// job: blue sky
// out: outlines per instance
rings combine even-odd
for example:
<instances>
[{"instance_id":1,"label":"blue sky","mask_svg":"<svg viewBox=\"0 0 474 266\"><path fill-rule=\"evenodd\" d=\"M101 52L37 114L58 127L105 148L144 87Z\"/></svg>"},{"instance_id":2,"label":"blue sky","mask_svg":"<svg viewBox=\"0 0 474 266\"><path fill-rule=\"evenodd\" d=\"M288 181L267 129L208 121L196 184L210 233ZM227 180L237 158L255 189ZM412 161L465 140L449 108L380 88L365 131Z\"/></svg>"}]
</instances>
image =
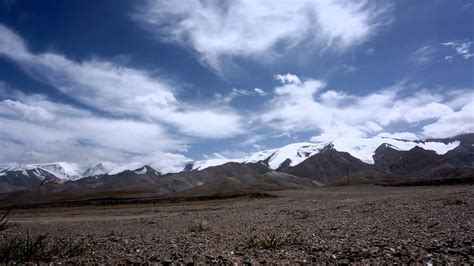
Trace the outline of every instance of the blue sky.
<instances>
[{"instance_id":1,"label":"blue sky","mask_svg":"<svg viewBox=\"0 0 474 266\"><path fill-rule=\"evenodd\" d=\"M474 2L469 0L435 1L342 1L336 0L302 1L114 1L110 0L90 1L28 1L0 0L0 162L36 163L58 161L74 162L171 160L184 157L198 159L221 157L234 158L258 150L277 147L290 143L308 141L318 142L346 136L361 137L383 136L409 139L443 137L474 131Z\"/></svg>"}]
</instances>

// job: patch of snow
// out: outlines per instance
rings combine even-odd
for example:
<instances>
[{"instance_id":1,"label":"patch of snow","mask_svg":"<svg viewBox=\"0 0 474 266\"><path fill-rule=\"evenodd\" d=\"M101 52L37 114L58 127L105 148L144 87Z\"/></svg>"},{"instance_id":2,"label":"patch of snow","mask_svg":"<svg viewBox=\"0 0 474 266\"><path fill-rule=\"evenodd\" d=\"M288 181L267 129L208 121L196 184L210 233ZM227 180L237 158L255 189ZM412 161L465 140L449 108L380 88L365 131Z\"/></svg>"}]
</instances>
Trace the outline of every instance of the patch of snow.
<instances>
[{"instance_id":1,"label":"patch of snow","mask_svg":"<svg viewBox=\"0 0 474 266\"><path fill-rule=\"evenodd\" d=\"M269 150L265 150L257 152L245 158L245 162L250 163L254 163L266 160L276 152L279 150L277 149L271 149Z\"/></svg>"},{"instance_id":2,"label":"patch of snow","mask_svg":"<svg viewBox=\"0 0 474 266\"><path fill-rule=\"evenodd\" d=\"M235 162L239 163L244 162L244 159L230 159L222 158L218 158L216 159L212 159L197 161L194 162L192 170L203 170L207 168L222 165L231 162Z\"/></svg>"},{"instance_id":3,"label":"patch of snow","mask_svg":"<svg viewBox=\"0 0 474 266\"><path fill-rule=\"evenodd\" d=\"M31 166L35 168L39 168L50 173L59 178L65 180L77 180L83 177L82 174L84 167L85 166L74 163L62 162L54 162L56 163L51 163L31 165Z\"/></svg>"},{"instance_id":4,"label":"patch of snow","mask_svg":"<svg viewBox=\"0 0 474 266\"><path fill-rule=\"evenodd\" d=\"M38 172L38 169L34 169L33 174L37 176L39 178L45 178L41 175L42 174Z\"/></svg>"},{"instance_id":5,"label":"patch of snow","mask_svg":"<svg viewBox=\"0 0 474 266\"><path fill-rule=\"evenodd\" d=\"M296 143L290 144L276 150L269 158L268 164L269 168L275 170L280 167L280 165L288 159L291 160L290 166L294 166L299 164L311 156L318 153L329 144L325 142L323 143Z\"/></svg>"},{"instance_id":6,"label":"patch of snow","mask_svg":"<svg viewBox=\"0 0 474 266\"><path fill-rule=\"evenodd\" d=\"M146 165L140 162L132 162L118 167L112 170L107 173L109 175L113 175L118 174L127 170L131 170L132 171L141 168L145 166Z\"/></svg>"},{"instance_id":7,"label":"patch of snow","mask_svg":"<svg viewBox=\"0 0 474 266\"><path fill-rule=\"evenodd\" d=\"M176 173L183 171L187 164L191 163L191 161L187 158L182 159L178 158L179 159L174 159L170 158L172 159L164 159L153 162L147 165L154 169L161 174Z\"/></svg>"},{"instance_id":8,"label":"patch of snow","mask_svg":"<svg viewBox=\"0 0 474 266\"><path fill-rule=\"evenodd\" d=\"M274 170L289 158L291 161L290 166L294 166L302 162L309 157L317 153L329 143L325 142L326 143L296 143L287 145L278 149L272 149L260 151L243 158L231 159L221 158L198 161L194 162L193 170L202 170L210 167L222 165L229 162L244 163L255 163L267 160L268 158L268 167Z\"/></svg>"},{"instance_id":9,"label":"patch of snow","mask_svg":"<svg viewBox=\"0 0 474 266\"><path fill-rule=\"evenodd\" d=\"M144 168L138 171L135 171L136 174L141 175L146 174L148 171L146 167L142 167Z\"/></svg>"},{"instance_id":10,"label":"patch of snow","mask_svg":"<svg viewBox=\"0 0 474 266\"><path fill-rule=\"evenodd\" d=\"M119 167L116 163L110 162L102 162L98 164L96 164L86 169L81 175L84 177L92 176L96 176L106 174L115 169Z\"/></svg>"},{"instance_id":11,"label":"patch of snow","mask_svg":"<svg viewBox=\"0 0 474 266\"><path fill-rule=\"evenodd\" d=\"M5 171L17 171L30 170L36 168L31 165L22 164L16 163L9 163L11 164L4 165L2 170Z\"/></svg>"},{"instance_id":12,"label":"patch of snow","mask_svg":"<svg viewBox=\"0 0 474 266\"><path fill-rule=\"evenodd\" d=\"M371 138L361 138L347 137L345 138L339 138L333 141L332 144L337 151L346 152L366 163L370 164L374 164L373 156L377 148L383 144L388 144L393 148L398 150L407 151L417 146L427 150L432 150L441 155L459 146L460 142L456 141L446 144L439 142L416 142L399 140L388 138L375 137Z\"/></svg>"},{"instance_id":13,"label":"patch of snow","mask_svg":"<svg viewBox=\"0 0 474 266\"><path fill-rule=\"evenodd\" d=\"M6 176L6 173L4 172L0 172L0 176Z\"/></svg>"}]
</instances>

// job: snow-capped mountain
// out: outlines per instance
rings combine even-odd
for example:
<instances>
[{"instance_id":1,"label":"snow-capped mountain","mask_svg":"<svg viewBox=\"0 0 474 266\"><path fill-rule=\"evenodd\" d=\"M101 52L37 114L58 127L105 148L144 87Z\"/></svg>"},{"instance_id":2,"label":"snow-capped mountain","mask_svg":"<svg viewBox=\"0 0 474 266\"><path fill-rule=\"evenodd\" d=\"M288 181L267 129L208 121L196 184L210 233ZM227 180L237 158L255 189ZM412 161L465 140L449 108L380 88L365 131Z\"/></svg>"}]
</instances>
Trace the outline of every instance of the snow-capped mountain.
<instances>
[{"instance_id":1,"label":"snow-capped mountain","mask_svg":"<svg viewBox=\"0 0 474 266\"><path fill-rule=\"evenodd\" d=\"M121 164L105 162L88 166L65 163L57 163L26 165L14 164L3 166L0 171L0 193L20 191L37 191L30 188L42 186L43 197L61 199L75 192L79 198L88 193L98 193L103 196L112 191L136 191L133 193L158 194L192 190L196 193L218 193L264 189L270 190L320 186L335 184L426 184L441 182L472 182L474 177L474 134L468 134L446 139L441 139L422 141L408 141L396 139L376 137L370 138L339 138L329 142L315 143L307 142L290 144L279 148L260 151L241 158L234 159L220 158L190 162L185 156L177 156L167 160ZM56 196L49 195L49 191L54 191ZM37 197L33 195L27 196L32 199ZM91 176L95 178L80 178Z\"/></svg>"},{"instance_id":2,"label":"snow-capped mountain","mask_svg":"<svg viewBox=\"0 0 474 266\"><path fill-rule=\"evenodd\" d=\"M107 174L115 169L116 169L120 166L118 164L111 162L102 162L95 165L93 165L89 167L84 171L81 173L82 177L96 176L100 175Z\"/></svg>"},{"instance_id":3,"label":"snow-capped mountain","mask_svg":"<svg viewBox=\"0 0 474 266\"><path fill-rule=\"evenodd\" d=\"M200 171L210 167L219 166L230 162L241 163L262 163L272 170L277 170L283 167L292 167L296 166L312 156L329 147L340 152L345 152L367 164L374 164L373 157L377 148L384 144L389 146L394 149L401 151L407 151L415 147L419 147L427 150L431 150L441 155L458 147L461 141L411 141L388 138L377 137L369 138L338 138L331 142L312 143L310 142L294 143L275 149L262 150L245 157L232 159L222 158L195 161L191 162L187 159L183 159L168 161L160 161L147 163L141 162L135 162L124 164L119 164L111 162L103 162L92 165L84 165L73 163L61 162L42 164L11 164L0 167L0 176L9 171L24 171L36 169L41 169L63 180L77 180L85 177L105 175L115 175L125 171L134 171L138 174L146 174L143 167L148 166L155 170L156 174L178 173L187 170L193 170Z\"/></svg>"},{"instance_id":4,"label":"snow-capped mountain","mask_svg":"<svg viewBox=\"0 0 474 266\"><path fill-rule=\"evenodd\" d=\"M203 170L209 167L222 165L229 162L244 163L254 163L261 162L268 166L270 169L275 170L279 168L285 161L290 160L290 167L299 164L307 158L317 153L326 146L329 144L327 143L308 143L293 143L277 149L272 149L260 151L243 158L231 159L220 158L216 159L203 160L194 162L192 170Z\"/></svg>"},{"instance_id":5,"label":"snow-capped mountain","mask_svg":"<svg viewBox=\"0 0 474 266\"><path fill-rule=\"evenodd\" d=\"M40 169L54 175L58 178L64 180L75 180L79 179L83 177L82 173L85 167L85 166L79 164L66 162L54 162L56 163L36 164L20 164L14 163L6 165L0 168L0 172L15 171L25 171L37 169Z\"/></svg>"},{"instance_id":6,"label":"snow-capped mountain","mask_svg":"<svg viewBox=\"0 0 474 266\"><path fill-rule=\"evenodd\" d=\"M264 162L271 170L276 170L282 166L285 162L289 162L287 166L295 166L301 163L308 158L318 153L329 146L340 152L346 152L365 163L372 164L374 163L373 157L377 148L383 144L389 145L393 148L402 151L407 151L415 147L419 147L428 150L432 150L441 155L459 146L460 141L454 141L447 143L439 141L425 141L427 142L399 140L390 138L372 137L374 138L338 138L331 142L312 143L308 142L290 144L277 149L270 149L257 152L245 158L229 159L222 158L197 161L193 164L193 170L203 170L207 168L224 164L229 162L244 163L249 163Z\"/></svg>"},{"instance_id":7,"label":"snow-capped mountain","mask_svg":"<svg viewBox=\"0 0 474 266\"><path fill-rule=\"evenodd\" d=\"M354 157L359 159L364 162L370 164L374 163L373 157L377 148L383 144L387 144L394 149L402 151L407 151L417 147L424 148L422 149L435 151L437 154L442 155L455 148L460 145L460 141L455 141L447 143L436 141L417 142L413 141L400 140L389 138L374 137L372 138L349 138L339 138L330 143L335 150L343 152L347 152Z\"/></svg>"}]
</instances>

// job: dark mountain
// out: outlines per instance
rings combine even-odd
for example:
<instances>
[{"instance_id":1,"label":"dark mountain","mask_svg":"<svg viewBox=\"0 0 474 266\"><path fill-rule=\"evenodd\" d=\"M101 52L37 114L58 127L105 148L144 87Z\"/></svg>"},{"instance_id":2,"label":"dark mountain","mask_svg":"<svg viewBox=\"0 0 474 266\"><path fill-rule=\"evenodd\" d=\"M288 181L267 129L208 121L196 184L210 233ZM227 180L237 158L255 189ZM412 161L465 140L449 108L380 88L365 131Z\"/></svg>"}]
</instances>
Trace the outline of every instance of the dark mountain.
<instances>
[{"instance_id":1,"label":"dark mountain","mask_svg":"<svg viewBox=\"0 0 474 266\"><path fill-rule=\"evenodd\" d=\"M321 152L310 157L301 163L293 167L289 167L286 172L292 175L308 178L316 181L322 184L331 184L342 180L353 174L365 171L370 170L370 166L355 158L346 152L340 152L336 150L330 145L323 150Z\"/></svg>"},{"instance_id":2,"label":"dark mountain","mask_svg":"<svg viewBox=\"0 0 474 266\"><path fill-rule=\"evenodd\" d=\"M305 188L328 185L350 185L367 184L390 185L422 185L459 182L474 183L474 134L468 134L445 140L435 140L442 143L460 142L461 143L442 155L434 151L415 146L409 150L402 150L385 142L373 151L373 163L366 163L347 152L337 150L333 144L329 144L312 155L306 155L301 163L293 166L291 159L282 160L276 171L269 168L269 157L257 162L247 163L231 162L194 171L192 163L181 172L163 175L150 166L146 166L133 170L126 170L114 175L105 174L84 178L74 181L63 181L40 168L22 171L5 171L0 173L0 195L0 203L5 204L80 200L114 198L130 198L168 196L203 196L258 192L275 190ZM274 156L276 152L267 154Z\"/></svg>"},{"instance_id":3,"label":"dark mountain","mask_svg":"<svg viewBox=\"0 0 474 266\"><path fill-rule=\"evenodd\" d=\"M43 183L61 183L61 180L48 172L38 168L33 169L18 171L6 171L0 173L0 193L4 193L36 187Z\"/></svg>"},{"instance_id":4,"label":"dark mountain","mask_svg":"<svg viewBox=\"0 0 474 266\"><path fill-rule=\"evenodd\" d=\"M388 144L383 144L376 149L373 156L374 164L365 163L345 152L340 152L329 146L317 154L293 167L289 167L285 172L297 176L309 178L317 181L324 185L342 185L367 183L388 185L407 184L425 184L445 182L467 182L472 183L474 179L474 134L466 134L446 140L435 140L439 142L447 143L455 141L461 141L459 146L443 155L440 155L433 151L424 149L417 146L407 151L399 150Z\"/></svg>"},{"instance_id":5,"label":"dark mountain","mask_svg":"<svg viewBox=\"0 0 474 266\"><path fill-rule=\"evenodd\" d=\"M307 179L269 170L267 166L260 163L241 164L237 163L228 163L214 167L210 167L200 171L195 170L176 174L161 175L149 166L132 171L125 171L115 175L105 175L84 178L76 181L70 181L59 184L48 183L40 186L35 189L28 189L0 196L2 202L29 203L33 201L46 202L59 201L82 200L104 198L124 198L151 197L179 193L178 195L219 195L299 188L316 187L318 183Z\"/></svg>"}]
</instances>

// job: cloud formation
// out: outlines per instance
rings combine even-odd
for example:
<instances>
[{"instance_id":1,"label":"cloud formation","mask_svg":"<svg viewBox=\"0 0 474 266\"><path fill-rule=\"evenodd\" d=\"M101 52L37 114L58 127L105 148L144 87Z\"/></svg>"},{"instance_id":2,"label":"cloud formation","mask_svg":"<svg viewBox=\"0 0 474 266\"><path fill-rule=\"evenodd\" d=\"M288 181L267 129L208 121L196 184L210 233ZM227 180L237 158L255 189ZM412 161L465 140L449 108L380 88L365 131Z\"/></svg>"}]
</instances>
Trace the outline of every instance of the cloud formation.
<instances>
[{"instance_id":1,"label":"cloud formation","mask_svg":"<svg viewBox=\"0 0 474 266\"><path fill-rule=\"evenodd\" d=\"M54 102L42 95L27 95L11 89L2 89L0 94L0 99L6 97L10 99L0 101L0 162L22 162L26 163L37 162L48 162L62 160L69 161L94 163L100 161L123 161L139 154L147 154L157 151L170 150L175 151L184 146L183 139L168 134L162 126L152 123L127 119L116 119L99 116L86 110L76 108L69 105Z\"/></svg>"},{"instance_id":2,"label":"cloud formation","mask_svg":"<svg viewBox=\"0 0 474 266\"><path fill-rule=\"evenodd\" d=\"M432 62L434 57L437 50L434 46L430 45L426 45L424 46L423 46L417 50L411 55L410 60L416 64L421 65L426 65Z\"/></svg>"},{"instance_id":3,"label":"cloud formation","mask_svg":"<svg viewBox=\"0 0 474 266\"><path fill-rule=\"evenodd\" d=\"M240 117L236 112L225 106L209 106L205 107L193 106L179 101L175 95L175 90L169 83L142 70L112 63L106 60L94 59L77 62L71 60L62 55L53 53L45 53L35 54L29 51L24 40L8 28L0 24L0 56L6 57L19 65L22 69L33 77L56 88L66 94L82 103L117 116L137 117L144 121L170 125L174 127L184 134L191 136L205 138L223 138L233 136L242 132Z\"/></svg>"},{"instance_id":4,"label":"cloud formation","mask_svg":"<svg viewBox=\"0 0 474 266\"><path fill-rule=\"evenodd\" d=\"M277 55L283 51L287 51L307 41L320 50L333 50L340 52L350 47L363 42L375 33L380 26L387 23L390 6L381 1L340 1L336 0L304 1L295 1L291 2L266 0L261 1L241 0L226 2L212 0L208 1L193 0L184 2L180 1L159 1L147 0L137 7L136 12L132 14L133 19L161 40L179 43L196 51L205 63L217 70L221 68L221 57L232 56L269 58L269 55Z\"/></svg>"},{"instance_id":5,"label":"cloud formation","mask_svg":"<svg viewBox=\"0 0 474 266\"><path fill-rule=\"evenodd\" d=\"M401 123L410 126L417 126L424 125L423 129L414 133L421 137L447 137L462 133L473 132L474 126L472 113L472 101L474 94L471 90L446 93L438 93L422 90L408 94L403 90L403 84L360 96L352 95L344 92L327 89L324 81L307 79L299 82L286 83L274 89L274 96L263 112L258 116L257 121L268 125L277 130L289 133L319 131L319 135L313 136L312 141L325 141L344 136L363 137L376 135L382 133L396 123ZM397 133L393 136L407 136L413 139L413 135Z\"/></svg>"},{"instance_id":6,"label":"cloud formation","mask_svg":"<svg viewBox=\"0 0 474 266\"><path fill-rule=\"evenodd\" d=\"M441 44L452 48L456 51L456 55L466 60L471 59L469 58L474 57L474 53L472 52L471 51L471 46L472 42L455 42L453 41L449 42L445 42ZM452 61L454 58L454 56L447 56L444 58L448 61Z\"/></svg>"}]
</instances>

